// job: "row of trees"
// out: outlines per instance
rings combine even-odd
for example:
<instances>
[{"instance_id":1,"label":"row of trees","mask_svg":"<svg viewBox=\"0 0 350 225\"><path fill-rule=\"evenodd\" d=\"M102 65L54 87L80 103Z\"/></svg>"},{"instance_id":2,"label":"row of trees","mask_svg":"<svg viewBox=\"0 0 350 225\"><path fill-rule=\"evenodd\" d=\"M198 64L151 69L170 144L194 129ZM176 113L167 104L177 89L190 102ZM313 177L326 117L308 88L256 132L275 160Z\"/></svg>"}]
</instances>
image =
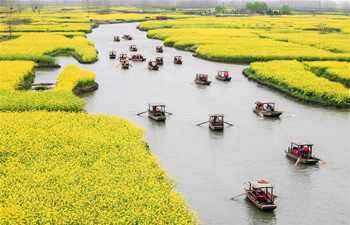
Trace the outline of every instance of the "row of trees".
<instances>
[{"instance_id":1,"label":"row of trees","mask_svg":"<svg viewBox=\"0 0 350 225\"><path fill-rule=\"evenodd\" d=\"M248 13L268 14L273 15L271 14L276 14L289 15L292 13L291 9L288 5L284 5L282 6L280 11L278 13L277 11L275 12L268 8L268 5L264 2L255 2L253 3L247 3L245 8Z\"/></svg>"}]
</instances>

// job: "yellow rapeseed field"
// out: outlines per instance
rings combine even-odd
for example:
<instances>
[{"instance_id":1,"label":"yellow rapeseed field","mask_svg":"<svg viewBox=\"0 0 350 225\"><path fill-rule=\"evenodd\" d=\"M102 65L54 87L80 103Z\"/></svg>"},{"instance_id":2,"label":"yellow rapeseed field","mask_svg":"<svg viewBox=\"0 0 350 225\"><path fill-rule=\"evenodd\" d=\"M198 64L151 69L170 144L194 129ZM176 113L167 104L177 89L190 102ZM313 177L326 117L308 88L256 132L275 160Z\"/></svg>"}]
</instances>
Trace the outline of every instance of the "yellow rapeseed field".
<instances>
[{"instance_id":1,"label":"yellow rapeseed field","mask_svg":"<svg viewBox=\"0 0 350 225\"><path fill-rule=\"evenodd\" d=\"M47 55L50 54L58 54L62 52L70 52L74 56L81 62L93 62L97 60L97 53L92 42L81 36L74 36L73 38L69 38L62 35L55 34L49 33L29 33L23 35L16 39L0 43L0 60L29 60L34 61L40 64L55 64L55 59Z\"/></svg>"},{"instance_id":2,"label":"yellow rapeseed field","mask_svg":"<svg viewBox=\"0 0 350 225\"><path fill-rule=\"evenodd\" d=\"M198 224L196 213L192 211L181 193L174 191L175 183L167 175L164 169L160 167L157 159L146 147L142 130L123 118L83 113L49 112L42 112L0 113L0 221L4 224L176 224Z\"/></svg>"},{"instance_id":3,"label":"yellow rapeseed field","mask_svg":"<svg viewBox=\"0 0 350 225\"><path fill-rule=\"evenodd\" d=\"M304 64L295 60L292 61L278 60L277 61L261 62L257 62L251 63L251 69L254 73L249 75L251 78L273 85L289 93L294 96L313 101L326 105L331 105L341 107L350 107L350 90L346 88L341 84L336 82L332 82L325 78L319 77L305 68Z\"/></svg>"},{"instance_id":4,"label":"yellow rapeseed field","mask_svg":"<svg viewBox=\"0 0 350 225\"><path fill-rule=\"evenodd\" d=\"M164 45L182 48L195 51L194 55L213 60L224 61L243 61L247 62L272 60L295 59L302 61L307 60L325 60L346 61L350 61L350 34L347 29L350 19L344 16L285 16L275 17L261 16L259 17L228 17L224 18L206 17L202 17L183 19L172 21L150 21L141 23L138 27L142 30L148 30L147 36L151 38L155 38L164 40ZM320 33L322 29L326 30L325 34Z\"/></svg>"},{"instance_id":5,"label":"yellow rapeseed field","mask_svg":"<svg viewBox=\"0 0 350 225\"><path fill-rule=\"evenodd\" d=\"M0 71L0 111L24 111L33 110L64 111L82 111L85 104L84 100L74 95L73 91L78 88L81 88L93 85L96 77L96 74L90 71L80 69L78 66L74 65L67 66L61 73L58 78L57 86L52 90L31 92L31 91L23 90L32 82L34 74L33 69L36 64L28 61L0 61L0 68L5 68Z\"/></svg>"},{"instance_id":6,"label":"yellow rapeseed field","mask_svg":"<svg viewBox=\"0 0 350 225\"><path fill-rule=\"evenodd\" d=\"M350 63L348 62L341 62L325 61L327 62L321 61L317 61L313 62L303 62L311 71L318 75L326 78L330 80L339 82L344 84L348 86L350 86Z\"/></svg>"}]
</instances>

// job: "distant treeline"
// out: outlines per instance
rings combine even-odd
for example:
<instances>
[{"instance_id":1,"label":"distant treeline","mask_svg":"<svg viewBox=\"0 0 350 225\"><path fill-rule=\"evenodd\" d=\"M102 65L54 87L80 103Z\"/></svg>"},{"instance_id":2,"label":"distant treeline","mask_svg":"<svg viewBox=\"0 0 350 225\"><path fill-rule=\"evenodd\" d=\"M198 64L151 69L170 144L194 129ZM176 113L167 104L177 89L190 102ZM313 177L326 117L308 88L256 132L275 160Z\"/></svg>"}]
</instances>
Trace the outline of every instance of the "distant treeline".
<instances>
[{"instance_id":1,"label":"distant treeline","mask_svg":"<svg viewBox=\"0 0 350 225\"><path fill-rule=\"evenodd\" d=\"M194 9L213 8L218 5L222 5L228 8L232 8L241 9L245 8L246 4L255 2L255 0L9 0L10 1L16 4L33 5L56 5L60 6L69 5L75 5L106 6L110 7L119 6L136 6L148 8L148 7L165 8L169 8L172 6L179 8L190 8ZM261 0L266 3L270 9L275 10L281 9L282 5L289 5L292 10L350 10L350 1L345 0L341 2L333 0L265 0L267 1ZM6 2L7 0L0 0L0 4Z\"/></svg>"}]
</instances>

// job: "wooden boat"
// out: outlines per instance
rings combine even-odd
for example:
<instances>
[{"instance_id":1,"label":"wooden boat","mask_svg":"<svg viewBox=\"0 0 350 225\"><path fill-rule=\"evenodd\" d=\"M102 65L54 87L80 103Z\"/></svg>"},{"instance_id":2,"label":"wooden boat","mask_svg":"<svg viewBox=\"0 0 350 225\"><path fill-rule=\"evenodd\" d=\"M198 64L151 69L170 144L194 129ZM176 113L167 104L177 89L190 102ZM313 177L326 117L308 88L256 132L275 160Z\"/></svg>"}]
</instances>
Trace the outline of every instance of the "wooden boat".
<instances>
[{"instance_id":1,"label":"wooden boat","mask_svg":"<svg viewBox=\"0 0 350 225\"><path fill-rule=\"evenodd\" d=\"M158 65L163 65L164 61L163 63L163 57L156 57L156 61Z\"/></svg>"},{"instance_id":2,"label":"wooden boat","mask_svg":"<svg viewBox=\"0 0 350 225\"><path fill-rule=\"evenodd\" d=\"M284 112L282 111L275 110L275 103L273 102L256 102L256 107L254 108L253 109L254 112L258 114L261 114L266 117L278 117Z\"/></svg>"},{"instance_id":3,"label":"wooden boat","mask_svg":"<svg viewBox=\"0 0 350 225\"><path fill-rule=\"evenodd\" d=\"M182 64L182 57L180 56L174 56L174 64Z\"/></svg>"},{"instance_id":4,"label":"wooden boat","mask_svg":"<svg viewBox=\"0 0 350 225\"><path fill-rule=\"evenodd\" d=\"M217 131L221 131L224 130L224 115L222 114L211 114L209 117L209 125L210 129Z\"/></svg>"},{"instance_id":5,"label":"wooden boat","mask_svg":"<svg viewBox=\"0 0 350 225\"><path fill-rule=\"evenodd\" d=\"M299 158L299 162L305 164L313 164L317 163L320 159L312 155L312 148L313 144L309 143L309 142L297 140L298 141L293 141L291 142L291 146L286 150L285 151L286 155L292 159L297 161Z\"/></svg>"},{"instance_id":6,"label":"wooden boat","mask_svg":"<svg viewBox=\"0 0 350 225\"><path fill-rule=\"evenodd\" d=\"M158 121L164 121L166 120L165 111L165 105L162 103L149 103L148 106L148 116L152 119Z\"/></svg>"},{"instance_id":7,"label":"wooden boat","mask_svg":"<svg viewBox=\"0 0 350 225\"><path fill-rule=\"evenodd\" d=\"M123 53L121 53L119 57L120 62L121 62L128 59L127 54Z\"/></svg>"},{"instance_id":8,"label":"wooden boat","mask_svg":"<svg viewBox=\"0 0 350 225\"><path fill-rule=\"evenodd\" d=\"M225 81L229 81L231 80L231 76L230 78L229 75L228 71L218 71L218 73L215 78L219 80Z\"/></svg>"},{"instance_id":9,"label":"wooden boat","mask_svg":"<svg viewBox=\"0 0 350 225\"><path fill-rule=\"evenodd\" d=\"M113 50L109 52L109 58L111 59L115 59L116 57L116 51Z\"/></svg>"},{"instance_id":10,"label":"wooden boat","mask_svg":"<svg viewBox=\"0 0 350 225\"><path fill-rule=\"evenodd\" d=\"M148 67L146 67L150 70L158 70L159 68L159 66L158 66L156 61L149 61L148 63Z\"/></svg>"},{"instance_id":11,"label":"wooden boat","mask_svg":"<svg viewBox=\"0 0 350 225\"><path fill-rule=\"evenodd\" d=\"M156 52L162 53L163 51L163 46L157 46L156 48Z\"/></svg>"},{"instance_id":12,"label":"wooden boat","mask_svg":"<svg viewBox=\"0 0 350 225\"><path fill-rule=\"evenodd\" d=\"M120 37L118 36L114 36L114 42L120 42Z\"/></svg>"},{"instance_id":13,"label":"wooden boat","mask_svg":"<svg viewBox=\"0 0 350 225\"><path fill-rule=\"evenodd\" d=\"M137 51L137 49L136 45L130 45L129 48L130 51Z\"/></svg>"},{"instance_id":14,"label":"wooden boat","mask_svg":"<svg viewBox=\"0 0 350 225\"><path fill-rule=\"evenodd\" d=\"M211 81L208 80L208 75L204 74L196 74L196 77L194 81L196 84L205 85L210 85Z\"/></svg>"},{"instance_id":15,"label":"wooden boat","mask_svg":"<svg viewBox=\"0 0 350 225\"><path fill-rule=\"evenodd\" d=\"M129 57L129 60L134 61L144 61L147 59L145 58L140 54L135 54L137 55L132 55L130 59Z\"/></svg>"},{"instance_id":16,"label":"wooden boat","mask_svg":"<svg viewBox=\"0 0 350 225\"><path fill-rule=\"evenodd\" d=\"M122 38L126 40L131 40L134 39L130 36L132 35L129 35L125 34Z\"/></svg>"},{"instance_id":17,"label":"wooden boat","mask_svg":"<svg viewBox=\"0 0 350 225\"><path fill-rule=\"evenodd\" d=\"M273 210L277 208L277 204L274 204L274 199L273 190L274 186L266 180L256 180L258 181L253 181L249 182L249 189L245 189L245 193L249 200L258 208L262 210Z\"/></svg>"},{"instance_id":18,"label":"wooden boat","mask_svg":"<svg viewBox=\"0 0 350 225\"><path fill-rule=\"evenodd\" d=\"M124 69L129 69L130 65L129 61L126 59L122 61L121 62L121 68Z\"/></svg>"}]
</instances>

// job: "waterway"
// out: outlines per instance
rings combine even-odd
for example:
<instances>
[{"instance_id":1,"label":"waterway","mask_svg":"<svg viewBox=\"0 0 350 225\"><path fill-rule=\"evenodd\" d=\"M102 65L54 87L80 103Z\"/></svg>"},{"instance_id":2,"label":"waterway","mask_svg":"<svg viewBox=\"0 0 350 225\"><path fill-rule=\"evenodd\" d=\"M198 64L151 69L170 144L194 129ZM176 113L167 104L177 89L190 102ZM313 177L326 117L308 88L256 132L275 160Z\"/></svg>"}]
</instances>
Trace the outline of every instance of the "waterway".
<instances>
[{"instance_id":1,"label":"waterway","mask_svg":"<svg viewBox=\"0 0 350 225\"><path fill-rule=\"evenodd\" d=\"M242 70L249 65L210 62L193 57L192 53L171 48L165 47L163 53L155 53L155 47L164 43L159 40L147 39L146 33L136 29L138 23L102 25L86 36L94 43L99 53L99 60L93 64L80 64L71 57L60 57L57 62L63 67L59 69L36 69L36 82L54 82L60 72L68 64L79 64L80 68L92 70L96 73L99 88L96 92L83 95L86 102L85 110L90 113L104 113L128 118L146 130L145 138L154 154L158 157L169 175L177 179L177 190L188 196L188 201L194 210L198 212L200 220L207 224L340 224L349 224L349 160L350 114L348 110L335 109L301 103L249 80L242 75ZM228 199L244 192L245 182L267 178L275 187L277 209L273 212L263 212L256 208L243 196L233 200ZM154 60L156 56L163 56L166 63L157 71L148 71L146 62L130 62L134 66L127 70L120 69L118 60L109 59L108 54L110 50L131 54L128 49L130 44L136 44L139 52L149 59ZM292 140L305 140L314 143L314 154L328 163L308 166L301 164L294 168L295 162L286 157L284 152ZM146 114L138 116L136 114L146 110L148 102L161 102L166 104L166 110L172 113L163 124L148 118ZM276 108L286 112L278 119L265 118L253 113L254 102L259 100L276 102ZM224 132L214 132L208 129L208 125L196 126L196 124L207 120L210 113L224 113L226 122L234 123L233 127L226 126ZM199 86L192 83L196 73L207 73L214 82L209 86ZM216 81L214 77L218 70L228 70L232 78L231 82ZM135 39L130 41L113 42L113 36L129 34ZM184 61L183 65L173 65L172 60L175 55L181 55Z\"/></svg>"}]
</instances>

